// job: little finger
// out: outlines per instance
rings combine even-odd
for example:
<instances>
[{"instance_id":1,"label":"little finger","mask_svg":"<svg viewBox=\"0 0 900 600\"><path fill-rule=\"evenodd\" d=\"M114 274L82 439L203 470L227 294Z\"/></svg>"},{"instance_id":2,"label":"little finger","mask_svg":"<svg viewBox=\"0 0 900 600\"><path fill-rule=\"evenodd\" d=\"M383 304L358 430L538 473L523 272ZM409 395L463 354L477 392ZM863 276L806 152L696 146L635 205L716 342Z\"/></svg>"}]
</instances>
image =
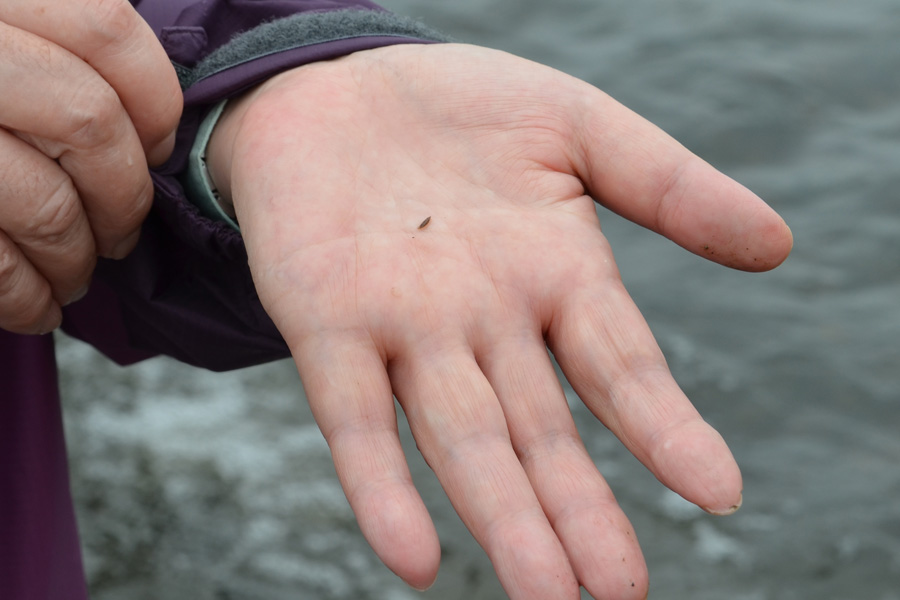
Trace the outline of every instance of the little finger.
<instances>
[{"instance_id":1,"label":"little finger","mask_svg":"<svg viewBox=\"0 0 900 600\"><path fill-rule=\"evenodd\" d=\"M46 281L30 264L15 244L0 230L0 328L16 333L25 334L40 334L47 333L59 326L62 318L60 307L53 299L49 286Z\"/></svg>"},{"instance_id":2,"label":"little finger","mask_svg":"<svg viewBox=\"0 0 900 600\"><path fill-rule=\"evenodd\" d=\"M340 481L366 539L384 563L412 587L424 589L430 586L436 577L440 559L440 549L436 531L425 506L414 486L399 439L393 397L383 362L366 336L339 334L318 334L307 337L293 350L309 403L320 429L328 442Z\"/></svg>"}]
</instances>

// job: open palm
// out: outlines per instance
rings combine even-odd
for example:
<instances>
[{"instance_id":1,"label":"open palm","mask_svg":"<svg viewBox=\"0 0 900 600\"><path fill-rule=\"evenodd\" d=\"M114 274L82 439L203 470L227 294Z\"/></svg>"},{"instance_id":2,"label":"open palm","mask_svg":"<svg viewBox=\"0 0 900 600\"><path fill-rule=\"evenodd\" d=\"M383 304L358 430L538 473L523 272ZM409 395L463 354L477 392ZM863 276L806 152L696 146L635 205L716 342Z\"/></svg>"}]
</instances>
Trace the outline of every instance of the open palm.
<instances>
[{"instance_id":1,"label":"open palm","mask_svg":"<svg viewBox=\"0 0 900 600\"><path fill-rule=\"evenodd\" d=\"M673 380L649 329L623 287L595 211L594 200L702 255L736 268L759 271L777 266L790 251L791 235L781 219L754 195L708 166L659 130L587 84L547 68L495 51L460 45L400 45L303 67L267 82L231 107L212 140L210 159L214 176L232 200L243 231L259 296L292 350L315 416L331 448L337 472L365 536L385 563L414 587L424 588L434 580L439 562L439 543L429 516L412 483L398 437L393 395L402 404L418 446L465 523L490 557L511 598L576 598L581 584L596 598L645 597L648 576L632 528L581 443L547 350L551 350L582 401L664 484L712 513L729 513L741 503L741 475L721 436L703 421Z\"/></svg>"}]
</instances>

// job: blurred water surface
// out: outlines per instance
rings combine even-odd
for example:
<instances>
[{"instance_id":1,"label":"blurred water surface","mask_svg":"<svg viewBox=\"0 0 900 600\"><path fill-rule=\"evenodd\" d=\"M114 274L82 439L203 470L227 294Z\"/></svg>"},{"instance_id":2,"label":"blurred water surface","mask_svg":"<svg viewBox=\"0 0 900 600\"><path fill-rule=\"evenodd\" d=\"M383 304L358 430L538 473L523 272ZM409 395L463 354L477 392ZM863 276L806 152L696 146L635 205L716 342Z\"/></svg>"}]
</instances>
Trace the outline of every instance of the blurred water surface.
<instances>
[{"instance_id":1,"label":"blurred water surface","mask_svg":"<svg viewBox=\"0 0 900 600\"><path fill-rule=\"evenodd\" d=\"M719 168L757 192L785 216L795 235L795 252L779 270L761 275L727 272L601 210L604 231L611 240L626 284L647 318L685 392L728 441L745 474L744 508L731 518L711 518L665 491L572 396L573 411L589 449L636 528L651 571L651 598L705 600L900 599L900 343L900 4L893 0L755 0L610 1L462 0L388 0L385 6L421 19L463 41L507 50L588 80L657 124ZM424 595L413 593L383 568L363 541L334 475L328 452L306 408L291 363L281 363L218 376L162 360L120 370L79 344L62 341L60 353L73 477L90 579L95 600L429 599L476 600L504 597L487 560L457 519L433 477L406 436L412 469L441 534L444 559L437 585Z\"/></svg>"}]
</instances>

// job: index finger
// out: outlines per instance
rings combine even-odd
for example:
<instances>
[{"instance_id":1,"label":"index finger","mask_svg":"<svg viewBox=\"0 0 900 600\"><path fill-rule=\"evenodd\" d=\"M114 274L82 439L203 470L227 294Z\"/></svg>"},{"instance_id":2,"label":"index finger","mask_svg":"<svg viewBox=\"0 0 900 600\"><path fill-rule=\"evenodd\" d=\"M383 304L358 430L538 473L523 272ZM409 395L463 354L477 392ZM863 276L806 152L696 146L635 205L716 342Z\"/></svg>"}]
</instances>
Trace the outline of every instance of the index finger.
<instances>
[{"instance_id":1,"label":"index finger","mask_svg":"<svg viewBox=\"0 0 900 600\"><path fill-rule=\"evenodd\" d=\"M704 421L672 377L664 357L646 323L616 274L597 274L592 278L597 282L571 293L559 293L558 309L547 332L548 344L573 388L586 405L662 483L688 500L714 514L731 514L741 505L742 481L739 468L721 435Z\"/></svg>"},{"instance_id":2,"label":"index finger","mask_svg":"<svg viewBox=\"0 0 900 600\"><path fill-rule=\"evenodd\" d=\"M780 216L755 194L718 171L657 127L592 86L579 95L570 115L578 115L574 120L574 160L577 173L597 201L617 213L672 240L688 250L715 262L747 271L764 271L778 266L788 255L793 244L790 230Z\"/></svg>"},{"instance_id":3,"label":"index finger","mask_svg":"<svg viewBox=\"0 0 900 600\"><path fill-rule=\"evenodd\" d=\"M126 0L83 0L76 2L56 2L49 0L4 0L0 5L0 21L37 35L62 47L91 65L116 92L134 124L150 165L164 163L174 146L174 136L182 108L181 90L174 70L165 52L151 29Z\"/></svg>"}]
</instances>

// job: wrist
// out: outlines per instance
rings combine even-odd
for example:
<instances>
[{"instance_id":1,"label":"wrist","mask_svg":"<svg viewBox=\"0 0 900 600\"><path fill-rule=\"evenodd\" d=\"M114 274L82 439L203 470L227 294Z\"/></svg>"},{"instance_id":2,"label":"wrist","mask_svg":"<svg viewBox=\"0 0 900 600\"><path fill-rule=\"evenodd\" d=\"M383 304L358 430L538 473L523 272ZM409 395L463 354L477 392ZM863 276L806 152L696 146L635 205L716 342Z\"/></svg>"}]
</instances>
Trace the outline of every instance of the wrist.
<instances>
[{"instance_id":1,"label":"wrist","mask_svg":"<svg viewBox=\"0 0 900 600\"><path fill-rule=\"evenodd\" d=\"M250 151L264 151L267 139L284 136L286 131L295 131L304 129L295 122L303 111L295 102L278 102L279 90L284 87L304 86L303 96L314 99L328 97L321 88L315 87L315 76L309 77L305 74L311 71L319 71L344 60L340 58L332 61L301 66L284 72L253 88L242 95L228 101L218 117L205 145L205 167L222 211L236 219L236 213L233 189L235 162Z\"/></svg>"},{"instance_id":2,"label":"wrist","mask_svg":"<svg viewBox=\"0 0 900 600\"><path fill-rule=\"evenodd\" d=\"M262 84L238 97L227 101L221 111L208 138L205 148L205 167L208 173L211 183L215 190L219 206L223 212L233 219L236 215L232 195L232 169L236 142L243 120L255 97L266 84Z\"/></svg>"}]
</instances>

